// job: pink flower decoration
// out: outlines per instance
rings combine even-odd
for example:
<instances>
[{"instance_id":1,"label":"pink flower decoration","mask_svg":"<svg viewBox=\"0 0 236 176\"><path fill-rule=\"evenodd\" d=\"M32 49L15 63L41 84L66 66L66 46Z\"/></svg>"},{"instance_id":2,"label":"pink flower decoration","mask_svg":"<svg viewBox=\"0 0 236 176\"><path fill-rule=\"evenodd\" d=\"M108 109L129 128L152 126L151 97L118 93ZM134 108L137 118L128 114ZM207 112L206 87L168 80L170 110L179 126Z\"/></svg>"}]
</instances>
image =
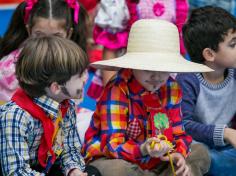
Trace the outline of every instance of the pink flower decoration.
<instances>
[{"instance_id":1,"label":"pink flower decoration","mask_svg":"<svg viewBox=\"0 0 236 176\"><path fill-rule=\"evenodd\" d=\"M165 6L161 3L156 2L158 3L154 4L153 9L153 11L156 16L160 16L163 15L164 11L165 13Z\"/></svg>"}]
</instances>

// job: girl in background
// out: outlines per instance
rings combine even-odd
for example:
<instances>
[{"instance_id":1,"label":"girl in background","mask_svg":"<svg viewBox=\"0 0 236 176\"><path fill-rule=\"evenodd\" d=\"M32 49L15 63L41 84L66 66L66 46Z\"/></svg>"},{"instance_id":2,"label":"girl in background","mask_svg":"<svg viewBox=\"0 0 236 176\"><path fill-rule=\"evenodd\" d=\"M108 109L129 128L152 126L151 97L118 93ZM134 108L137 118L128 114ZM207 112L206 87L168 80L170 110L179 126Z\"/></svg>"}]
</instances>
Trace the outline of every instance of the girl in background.
<instances>
[{"instance_id":1,"label":"girl in background","mask_svg":"<svg viewBox=\"0 0 236 176\"><path fill-rule=\"evenodd\" d=\"M15 91L18 86L18 82L15 76L15 62L20 51L19 46L30 36L35 37L43 35L54 35L70 39L76 43L86 52L86 47L87 31L86 27L87 19L87 14L85 9L75 0L28 0L19 4L14 13L12 19L8 28L0 43L0 58L2 58L0 62L0 101L5 102L9 100Z\"/></svg>"}]
</instances>

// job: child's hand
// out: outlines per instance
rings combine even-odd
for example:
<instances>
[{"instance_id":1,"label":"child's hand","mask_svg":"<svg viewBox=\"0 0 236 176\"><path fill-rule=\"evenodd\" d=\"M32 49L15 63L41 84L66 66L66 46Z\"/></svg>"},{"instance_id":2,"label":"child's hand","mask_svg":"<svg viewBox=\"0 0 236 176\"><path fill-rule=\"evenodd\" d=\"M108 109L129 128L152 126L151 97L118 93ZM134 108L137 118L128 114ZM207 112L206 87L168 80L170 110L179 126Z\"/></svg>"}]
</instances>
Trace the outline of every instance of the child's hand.
<instances>
[{"instance_id":1,"label":"child's hand","mask_svg":"<svg viewBox=\"0 0 236 176\"><path fill-rule=\"evenodd\" d=\"M148 139L147 140L147 141L141 145L141 151L143 155L148 155L152 157L156 157L157 158L164 155L165 154L171 149L169 145L163 140L158 139L160 138L153 137ZM155 144L153 148L152 149L151 144L154 140Z\"/></svg>"},{"instance_id":2,"label":"child's hand","mask_svg":"<svg viewBox=\"0 0 236 176\"><path fill-rule=\"evenodd\" d=\"M177 153L171 153L170 155L177 168L176 173L176 175L186 176L190 176L191 174L190 168L187 165L185 159L182 155L183 154ZM168 156L164 156L159 158L163 161L169 161L170 158Z\"/></svg>"},{"instance_id":3,"label":"child's hand","mask_svg":"<svg viewBox=\"0 0 236 176\"><path fill-rule=\"evenodd\" d=\"M229 143L235 148L236 148L236 130L231 128L225 128L224 133L224 139Z\"/></svg>"},{"instance_id":4,"label":"child's hand","mask_svg":"<svg viewBox=\"0 0 236 176\"><path fill-rule=\"evenodd\" d=\"M76 169L71 170L68 175L71 176L87 176L87 173L85 173L80 170L76 168Z\"/></svg>"}]
</instances>

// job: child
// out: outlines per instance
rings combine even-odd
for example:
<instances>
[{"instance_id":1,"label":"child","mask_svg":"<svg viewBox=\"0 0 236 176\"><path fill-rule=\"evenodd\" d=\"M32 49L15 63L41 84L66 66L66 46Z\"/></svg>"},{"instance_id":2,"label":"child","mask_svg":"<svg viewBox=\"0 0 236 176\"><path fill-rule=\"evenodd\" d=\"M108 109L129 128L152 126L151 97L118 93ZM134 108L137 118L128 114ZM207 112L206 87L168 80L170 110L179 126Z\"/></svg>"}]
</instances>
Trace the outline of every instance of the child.
<instances>
[{"instance_id":1,"label":"child","mask_svg":"<svg viewBox=\"0 0 236 176\"><path fill-rule=\"evenodd\" d=\"M179 49L179 39L177 27L169 22L161 20L139 20L132 26L128 42L127 54L119 58L96 62L91 65L97 68L102 68L110 70L116 70L120 69L114 79L109 82L106 86L103 94L97 104L97 108L85 136L85 143L83 150L86 161L97 168L103 176L114 176L118 175L127 176L133 175L138 176L145 175L149 176L160 175L171 175L173 170L178 175L188 176L192 174L197 176L202 175L208 171L209 161L207 150L201 145L197 145L193 146L191 155L189 152L189 146L191 142L191 137L186 135L182 125L181 119L180 104L182 97L180 88L174 79L169 76L169 72L186 72L211 71L208 67L185 60L180 54ZM175 170L171 167L167 167L167 161L174 162ZM166 152L170 157L165 156Z\"/></svg>"},{"instance_id":2,"label":"child","mask_svg":"<svg viewBox=\"0 0 236 176\"><path fill-rule=\"evenodd\" d=\"M183 28L184 40L186 48L191 58L195 62L205 64L216 71L208 73L186 74L178 74L177 79L181 85L183 90L183 95L182 110L186 132L192 136L194 140L205 144L209 147L209 151L211 156L211 167L209 173L211 175L235 175L236 171L235 162L236 164L236 128L232 129L233 124L232 121L236 111L236 96L235 92L236 86L236 70L231 68L236 68L236 19L227 11L218 7L207 6L193 10L187 22Z\"/></svg>"},{"instance_id":3,"label":"child","mask_svg":"<svg viewBox=\"0 0 236 176\"><path fill-rule=\"evenodd\" d=\"M182 27L187 17L188 11L188 4L187 0L115 0L111 1L107 0L101 0L101 4L97 15L95 19L94 38L95 42L104 46L103 55L103 59L105 60L116 57L122 54L121 49L127 48L127 41L130 28L133 22L137 21L139 19L161 19L166 20L172 22L177 25L181 35ZM106 84L114 73L110 71L103 71L103 82L105 86ZM182 39L181 42L181 52L184 56L185 50L182 44Z\"/></svg>"},{"instance_id":4,"label":"child","mask_svg":"<svg viewBox=\"0 0 236 176\"><path fill-rule=\"evenodd\" d=\"M18 82L15 76L15 64L14 64L18 57L19 53L19 45L23 43L25 39L29 36L35 37L45 35L54 35L70 39L78 44L82 49L86 51L87 30L86 28L87 14L83 7L75 0L37 0L39 1L31 0L26 0L20 4L16 9L13 15L10 25L3 38L0 45L0 58L3 58L0 62L0 101L8 101L18 87Z\"/></svg>"},{"instance_id":5,"label":"child","mask_svg":"<svg viewBox=\"0 0 236 176\"><path fill-rule=\"evenodd\" d=\"M1 136L0 143L0 158L3 175L37 175L50 173L48 175L67 175L71 176L75 175L86 176L87 174L83 172L85 167L83 158L80 153L80 142L76 124L75 104L70 99L82 99L82 90L86 77L85 70L88 64L86 53L72 41L57 37L49 36L30 39L26 41L20 54L16 66L16 75L21 88L16 91L11 100L6 104L1 106L0 121L0 132ZM61 168L57 167L58 163L61 163Z\"/></svg>"}]
</instances>

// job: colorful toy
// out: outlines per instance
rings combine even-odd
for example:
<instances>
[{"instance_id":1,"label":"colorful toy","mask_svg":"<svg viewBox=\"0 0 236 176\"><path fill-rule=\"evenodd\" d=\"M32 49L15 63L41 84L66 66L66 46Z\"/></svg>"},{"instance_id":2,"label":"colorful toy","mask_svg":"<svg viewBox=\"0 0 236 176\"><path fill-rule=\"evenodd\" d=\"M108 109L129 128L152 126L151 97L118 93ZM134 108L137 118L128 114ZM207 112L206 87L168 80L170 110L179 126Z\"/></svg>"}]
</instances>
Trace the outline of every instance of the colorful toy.
<instances>
[{"instance_id":1,"label":"colorful toy","mask_svg":"<svg viewBox=\"0 0 236 176\"><path fill-rule=\"evenodd\" d=\"M167 115L164 113L159 112L154 115L154 125L156 133L157 135L158 133L157 138L159 138L161 140L165 141L167 145L168 145L170 149L167 153L167 154L169 158L173 175L173 176L177 176L176 175L172 158L170 154L170 152L174 147L174 145L169 141L168 141L166 136L162 134L164 129L169 128L169 123ZM149 146L153 149L156 143L157 145L158 143L158 147L161 151L161 144L159 143L154 142L156 141L152 141L151 146Z\"/></svg>"}]
</instances>

